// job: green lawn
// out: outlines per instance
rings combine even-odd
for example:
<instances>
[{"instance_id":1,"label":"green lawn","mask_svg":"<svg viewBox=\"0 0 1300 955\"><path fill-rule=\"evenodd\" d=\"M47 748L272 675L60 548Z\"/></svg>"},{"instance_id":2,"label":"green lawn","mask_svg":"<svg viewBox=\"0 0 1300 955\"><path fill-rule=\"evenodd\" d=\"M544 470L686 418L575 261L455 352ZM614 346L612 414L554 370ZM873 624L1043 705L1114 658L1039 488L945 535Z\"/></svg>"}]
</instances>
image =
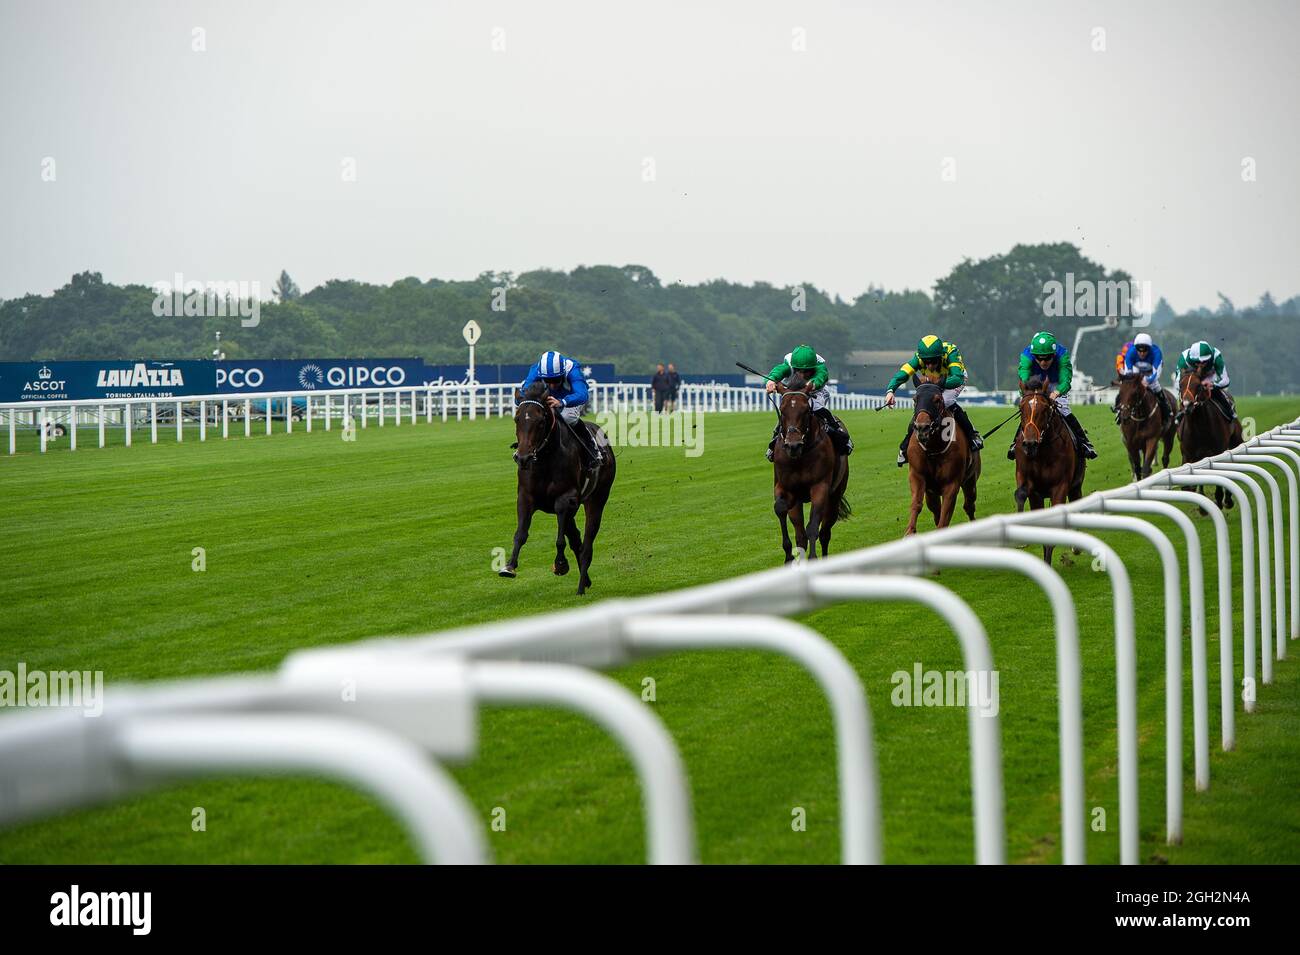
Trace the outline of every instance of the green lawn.
<instances>
[{"instance_id":1,"label":"green lawn","mask_svg":"<svg viewBox=\"0 0 1300 955\"><path fill-rule=\"evenodd\" d=\"M292 649L440 629L698 584L774 566L782 557L771 505L771 468L761 455L771 426L767 415L712 415L705 420L704 454L691 458L673 448L625 448L593 564L593 593L578 599L575 578L550 575L554 519L539 514L516 581L493 573L493 548L509 546L515 520L511 423L498 420L366 429L348 444L337 431L244 436L175 445L174 428L160 428L160 443L97 449L87 428L79 452L30 453L0 459L0 560L5 608L0 618L0 669L102 669L109 683L274 668ZM655 658L610 674L637 692L646 675L657 680L656 712L673 732L690 773L702 860L708 862L834 862L839 856L832 728L824 700L796 665L765 654L709 652ZM9 830L0 840L0 862L408 862L416 859L399 828L371 802L341 787L309 780L210 780ZM1139 609L1140 785L1143 860L1192 863L1300 862L1300 665L1283 661L1253 716L1238 712L1238 749L1227 755L1218 750L1217 593L1207 593L1213 780L1209 793L1192 792L1190 684L1185 684L1186 844L1163 846L1163 629L1159 567L1151 547L1122 534L1107 538L1131 567ZM888 703L895 670L963 668L956 641L936 617L907 605L838 606L802 618L837 644L859 671L871 701L882 780L886 861L962 863L973 857L965 713L956 708L895 708ZM507 829L488 836L501 862L636 862L645 857L639 795L629 764L607 737L582 720L551 711L490 711L484 716L479 757L454 771L486 822L494 806L506 808ZM1009 859L1060 861L1055 669L1051 617L1039 590L1018 577L983 571L945 571L941 581L967 598L989 629L1000 680ZM1088 832L1089 862L1118 861L1113 644L1108 584L1083 558L1066 570L1081 612L1088 806L1107 810L1107 832ZM894 539L906 526L907 478L892 463L905 412L847 414L857 445L850 484L854 518L835 529L833 553ZM1127 466L1106 408L1078 409L1103 455L1089 470L1087 489L1126 483ZM1012 509L1012 467L1003 454L1009 427L993 438L981 481L980 515ZM1290 399L1242 399L1261 431L1300 412ZM971 417L986 429L1006 411L975 409ZM191 809L206 808L207 832L191 832ZM792 808L807 810L807 832L791 831ZM190 570L194 547L206 548L207 572ZM1213 544L1206 533L1207 581L1215 580Z\"/></svg>"}]
</instances>

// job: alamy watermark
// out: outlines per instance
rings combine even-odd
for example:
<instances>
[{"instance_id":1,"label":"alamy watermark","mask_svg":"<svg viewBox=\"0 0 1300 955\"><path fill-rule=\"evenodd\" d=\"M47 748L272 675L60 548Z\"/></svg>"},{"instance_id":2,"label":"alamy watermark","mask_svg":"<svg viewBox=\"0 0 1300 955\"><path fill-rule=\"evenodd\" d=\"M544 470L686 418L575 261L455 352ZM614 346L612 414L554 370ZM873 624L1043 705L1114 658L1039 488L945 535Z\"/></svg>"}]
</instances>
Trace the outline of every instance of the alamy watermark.
<instances>
[{"instance_id":1,"label":"alamy watermark","mask_svg":"<svg viewBox=\"0 0 1300 955\"><path fill-rule=\"evenodd\" d=\"M260 304L261 286L259 281L186 281L182 273L177 272L173 281L163 280L152 284L155 294L152 311L156 317L195 317L208 318L239 317L243 328L258 327L260 320Z\"/></svg>"},{"instance_id":2,"label":"alamy watermark","mask_svg":"<svg viewBox=\"0 0 1300 955\"><path fill-rule=\"evenodd\" d=\"M1073 272L1066 272L1065 281L1051 280L1043 284L1042 314L1048 318L1076 317L1081 318L1126 318L1132 327L1144 327L1150 324L1155 303L1151 281L1119 280L1112 281L1106 280L1076 279Z\"/></svg>"},{"instance_id":3,"label":"alamy watermark","mask_svg":"<svg viewBox=\"0 0 1300 955\"><path fill-rule=\"evenodd\" d=\"M20 662L16 671L0 670L0 707L67 707L84 709L84 717L98 717L103 713L104 671L59 671L28 670L25 663Z\"/></svg>"},{"instance_id":4,"label":"alamy watermark","mask_svg":"<svg viewBox=\"0 0 1300 955\"><path fill-rule=\"evenodd\" d=\"M682 447L687 458L699 457L704 451L704 413L700 411L661 413L646 411L610 411L593 414L592 419L604 432L609 447Z\"/></svg>"},{"instance_id":5,"label":"alamy watermark","mask_svg":"<svg viewBox=\"0 0 1300 955\"><path fill-rule=\"evenodd\" d=\"M961 671L924 670L922 663L917 661L911 672L903 670L895 671L889 681L894 685L890 702L897 707L976 707L982 717L997 717L999 710L999 674L997 670Z\"/></svg>"}]
</instances>

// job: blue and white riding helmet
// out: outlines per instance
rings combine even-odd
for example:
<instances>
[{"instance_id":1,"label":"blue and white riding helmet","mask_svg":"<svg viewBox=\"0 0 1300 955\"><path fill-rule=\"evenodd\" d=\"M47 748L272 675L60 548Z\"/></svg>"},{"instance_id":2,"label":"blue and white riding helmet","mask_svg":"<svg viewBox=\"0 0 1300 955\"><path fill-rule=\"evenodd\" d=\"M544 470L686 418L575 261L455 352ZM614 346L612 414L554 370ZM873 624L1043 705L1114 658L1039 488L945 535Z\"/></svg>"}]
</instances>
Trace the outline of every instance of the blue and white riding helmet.
<instances>
[{"instance_id":1,"label":"blue and white riding helmet","mask_svg":"<svg viewBox=\"0 0 1300 955\"><path fill-rule=\"evenodd\" d=\"M558 379L567 377L573 366L573 362L554 350L543 353L538 363L539 377L546 379Z\"/></svg>"}]
</instances>

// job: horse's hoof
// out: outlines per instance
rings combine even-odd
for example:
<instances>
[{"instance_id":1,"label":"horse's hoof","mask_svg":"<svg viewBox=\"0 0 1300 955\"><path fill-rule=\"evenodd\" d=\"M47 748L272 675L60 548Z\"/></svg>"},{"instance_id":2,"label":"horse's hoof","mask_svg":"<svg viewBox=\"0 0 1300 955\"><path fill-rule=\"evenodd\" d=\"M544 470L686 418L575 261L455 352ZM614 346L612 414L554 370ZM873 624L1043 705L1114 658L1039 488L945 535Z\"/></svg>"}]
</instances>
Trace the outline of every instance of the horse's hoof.
<instances>
[{"instance_id":1,"label":"horse's hoof","mask_svg":"<svg viewBox=\"0 0 1300 955\"><path fill-rule=\"evenodd\" d=\"M569 571L570 567L568 563L557 563L553 564L553 574L557 576L565 576Z\"/></svg>"},{"instance_id":2,"label":"horse's hoof","mask_svg":"<svg viewBox=\"0 0 1300 955\"><path fill-rule=\"evenodd\" d=\"M514 579L517 575L515 568L506 568L498 572L499 577Z\"/></svg>"}]
</instances>

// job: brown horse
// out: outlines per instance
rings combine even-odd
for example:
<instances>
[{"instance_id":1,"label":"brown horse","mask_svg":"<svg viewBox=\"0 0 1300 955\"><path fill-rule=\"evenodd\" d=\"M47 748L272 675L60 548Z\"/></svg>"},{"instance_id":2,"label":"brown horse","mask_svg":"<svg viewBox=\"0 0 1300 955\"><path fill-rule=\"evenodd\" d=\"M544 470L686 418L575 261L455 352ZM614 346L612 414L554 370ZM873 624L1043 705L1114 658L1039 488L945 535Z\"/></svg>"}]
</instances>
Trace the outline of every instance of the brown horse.
<instances>
[{"instance_id":1,"label":"brown horse","mask_svg":"<svg viewBox=\"0 0 1300 955\"><path fill-rule=\"evenodd\" d=\"M850 517L851 509L844 497L848 479L848 458L837 454L823 421L811 409L812 386L796 371L788 386L777 384L776 391L780 395L778 436L774 450L774 511L780 522L785 563L794 560L786 518L794 522L797 548L809 559L816 558L817 542L821 544L821 557L828 554L832 528L837 521ZM807 527L803 519L804 503L811 503Z\"/></svg>"},{"instance_id":2,"label":"brown horse","mask_svg":"<svg viewBox=\"0 0 1300 955\"><path fill-rule=\"evenodd\" d=\"M913 431L906 453L909 466L909 481L912 495L910 519L904 536L916 533L916 524L924 501L933 515L937 528L947 527L951 521L958 490L963 491L963 508L969 519L975 520L976 487L981 471L980 453L972 449L962 429L945 407L942 386L924 382L916 387L913 403Z\"/></svg>"},{"instance_id":3,"label":"brown horse","mask_svg":"<svg viewBox=\"0 0 1300 955\"><path fill-rule=\"evenodd\" d=\"M533 513L538 510L557 515L558 529L553 573L562 576L570 570L565 554L565 538L578 560L580 575L577 593L581 596L592 583L589 574L594 542L616 473L615 458L600 428L579 420L575 426L590 428L606 457L601 467L593 468L585 450L555 409L547 403L548 388L538 380L525 392L515 391L518 402L515 414L516 439L514 458L518 466L517 501L517 527L513 541L513 551L506 567L498 572L501 577L515 578L520 551L527 539ZM585 511L585 532L580 537L575 516L580 503Z\"/></svg>"},{"instance_id":4,"label":"brown horse","mask_svg":"<svg viewBox=\"0 0 1300 955\"><path fill-rule=\"evenodd\" d=\"M1015 453L1016 486L1015 497L1018 512L1022 512L1027 500L1033 510L1042 509L1045 497L1052 506L1081 498L1086 461L1076 450L1069 428L1048 394L1043 391L1041 380L1023 384L1020 404L1021 430ZM1054 547L1044 545L1044 560L1051 564ZM1071 563L1068 557L1063 556L1062 563Z\"/></svg>"},{"instance_id":5,"label":"brown horse","mask_svg":"<svg viewBox=\"0 0 1300 955\"><path fill-rule=\"evenodd\" d=\"M1123 374L1111 384L1119 386L1116 404L1122 438L1128 453L1132 473L1135 481L1150 475L1158 447L1163 439L1162 469L1168 467L1174 436L1172 419L1167 415L1155 392L1144 384L1144 375L1136 374Z\"/></svg>"},{"instance_id":6,"label":"brown horse","mask_svg":"<svg viewBox=\"0 0 1300 955\"><path fill-rule=\"evenodd\" d=\"M1191 370L1185 370L1178 381L1182 412L1178 428L1180 449L1184 463L1194 462L1229 449L1244 441L1240 421L1229 416L1212 397L1210 383ZM1234 507L1234 498L1221 487L1215 486L1214 493L1216 503L1221 509Z\"/></svg>"}]
</instances>

